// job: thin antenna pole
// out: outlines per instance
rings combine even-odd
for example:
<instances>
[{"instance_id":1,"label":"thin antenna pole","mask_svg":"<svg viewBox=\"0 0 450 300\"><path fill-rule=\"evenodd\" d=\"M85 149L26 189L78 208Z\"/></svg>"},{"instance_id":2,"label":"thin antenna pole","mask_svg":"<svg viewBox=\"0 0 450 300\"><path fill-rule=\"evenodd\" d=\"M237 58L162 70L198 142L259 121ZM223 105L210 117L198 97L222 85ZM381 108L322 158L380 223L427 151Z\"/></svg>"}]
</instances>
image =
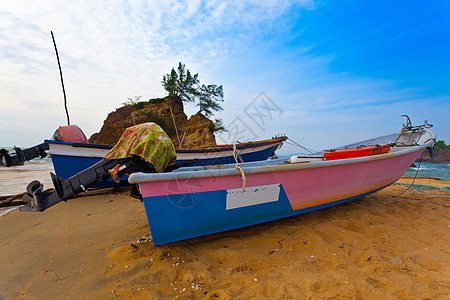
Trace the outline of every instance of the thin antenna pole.
<instances>
[{"instance_id":1,"label":"thin antenna pole","mask_svg":"<svg viewBox=\"0 0 450 300\"><path fill-rule=\"evenodd\" d=\"M57 48L54 36L52 31L51 30L51 34L55 50L57 58L58 66L59 66L60 76L62 87L64 98L64 105L66 113L68 126L69 124L70 126L70 120L67 105L67 101L66 96L65 89L63 81L62 69L61 68L58 51L57 52Z\"/></svg>"}]
</instances>

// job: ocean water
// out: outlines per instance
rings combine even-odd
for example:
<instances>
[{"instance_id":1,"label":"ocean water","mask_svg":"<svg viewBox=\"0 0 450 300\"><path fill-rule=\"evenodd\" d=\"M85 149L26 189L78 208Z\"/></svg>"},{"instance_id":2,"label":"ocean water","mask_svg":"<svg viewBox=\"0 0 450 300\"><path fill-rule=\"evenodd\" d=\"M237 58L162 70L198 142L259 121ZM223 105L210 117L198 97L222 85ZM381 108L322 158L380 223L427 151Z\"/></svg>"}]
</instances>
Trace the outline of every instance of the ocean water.
<instances>
[{"instance_id":1,"label":"ocean water","mask_svg":"<svg viewBox=\"0 0 450 300\"><path fill-rule=\"evenodd\" d=\"M20 193L25 192L27 184L34 180L40 180L44 185L46 189L52 187L50 173L54 171L50 156L42 159L38 158L24 163L23 165L8 167L0 166L0 196L13 195ZM11 151L9 153L13 153L12 149L4 148Z\"/></svg>"},{"instance_id":2,"label":"ocean water","mask_svg":"<svg viewBox=\"0 0 450 300\"><path fill-rule=\"evenodd\" d=\"M417 162L415 163L416 167L411 167L406 171L404 175L407 176L411 176L413 177L417 174L418 177L433 177L441 179L441 180L450 181L450 164L430 163L424 163L422 162L419 168L419 163Z\"/></svg>"}]
</instances>

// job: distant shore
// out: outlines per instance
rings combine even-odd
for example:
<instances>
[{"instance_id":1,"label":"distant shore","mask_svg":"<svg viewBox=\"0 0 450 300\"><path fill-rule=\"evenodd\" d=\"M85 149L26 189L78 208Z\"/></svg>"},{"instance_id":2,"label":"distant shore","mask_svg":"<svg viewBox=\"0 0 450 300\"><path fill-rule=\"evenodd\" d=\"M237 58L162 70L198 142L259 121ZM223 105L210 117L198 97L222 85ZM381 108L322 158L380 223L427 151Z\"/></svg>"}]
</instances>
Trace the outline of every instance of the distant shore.
<instances>
[{"instance_id":1,"label":"distant shore","mask_svg":"<svg viewBox=\"0 0 450 300\"><path fill-rule=\"evenodd\" d=\"M76 198L57 205L42 213L29 213L14 211L0 218L0 279L0 298L35 297L39 299L64 297L75 298L90 298L116 296L123 298L169 298L182 297L231 299L236 297L271 298L323 297L348 298L448 298L450 294L449 266L450 240L448 190L419 192L412 188L400 195L413 180L404 176L397 184L364 198L322 210L250 227L156 247L152 244L143 204L124 193L107 193ZM450 182L432 179L416 178L415 184L448 187Z\"/></svg>"}]
</instances>

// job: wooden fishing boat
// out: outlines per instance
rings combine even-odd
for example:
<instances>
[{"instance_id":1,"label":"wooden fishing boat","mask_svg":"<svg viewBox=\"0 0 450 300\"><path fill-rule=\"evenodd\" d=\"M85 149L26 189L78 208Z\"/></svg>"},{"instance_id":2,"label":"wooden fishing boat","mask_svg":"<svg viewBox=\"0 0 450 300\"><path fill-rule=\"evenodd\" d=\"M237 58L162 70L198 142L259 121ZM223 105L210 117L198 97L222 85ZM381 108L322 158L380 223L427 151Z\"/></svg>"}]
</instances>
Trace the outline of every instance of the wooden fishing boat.
<instances>
[{"instance_id":1,"label":"wooden fishing boat","mask_svg":"<svg viewBox=\"0 0 450 300\"><path fill-rule=\"evenodd\" d=\"M111 150L113 146L96 144L68 142L51 140L44 140L50 149L45 152L51 155L52 162L57 176L66 179L81 171L90 167L98 162ZM217 145L204 147L200 149L182 149L176 150L177 155L177 159L176 163L183 163L195 159L199 159L195 165L201 166L210 165L228 164L234 162L232 144L225 145ZM249 162L265 160L279 148L288 137L282 136L276 138L245 143L239 143L235 145L240 154L240 158L244 162ZM111 180L103 181L97 184L98 187L104 187L122 185L128 185L128 177L124 175L118 184Z\"/></svg>"},{"instance_id":2,"label":"wooden fishing boat","mask_svg":"<svg viewBox=\"0 0 450 300\"><path fill-rule=\"evenodd\" d=\"M139 184L154 244L158 245L256 224L312 211L339 204L365 196L383 189L396 181L421 154L427 147L432 147L435 141L435 134L428 128L432 127L426 123L421 126L408 126L403 128L401 132L352 144L336 149L352 155L358 153L355 157L342 157L330 160L326 159L323 152L317 153L307 156L294 156L286 161L281 159L268 161L218 166L188 167L169 173L150 174L136 173L130 175L129 182ZM381 151L367 151L361 147L375 147ZM390 145L382 147L376 145Z\"/></svg>"}]
</instances>

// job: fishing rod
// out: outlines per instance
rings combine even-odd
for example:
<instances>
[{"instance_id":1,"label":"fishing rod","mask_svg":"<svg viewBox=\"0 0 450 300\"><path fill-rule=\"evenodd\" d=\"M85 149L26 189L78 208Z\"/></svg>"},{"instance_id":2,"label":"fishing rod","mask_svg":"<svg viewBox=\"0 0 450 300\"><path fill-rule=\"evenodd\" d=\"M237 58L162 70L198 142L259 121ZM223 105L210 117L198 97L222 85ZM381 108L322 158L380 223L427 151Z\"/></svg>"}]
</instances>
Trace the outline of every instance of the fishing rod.
<instances>
[{"instance_id":1,"label":"fishing rod","mask_svg":"<svg viewBox=\"0 0 450 300\"><path fill-rule=\"evenodd\" d=\"M64 84L63 79L62 68L61 68L59 56L55 40L54 36L52 31L51 30L51 34L55 50L58 64L60 73L60 76L62 87L64 99L65 113L66 111L67 121L68 125L70 125L70 120L67 106L67 102Z\"/></svg>"}]
</instances>

